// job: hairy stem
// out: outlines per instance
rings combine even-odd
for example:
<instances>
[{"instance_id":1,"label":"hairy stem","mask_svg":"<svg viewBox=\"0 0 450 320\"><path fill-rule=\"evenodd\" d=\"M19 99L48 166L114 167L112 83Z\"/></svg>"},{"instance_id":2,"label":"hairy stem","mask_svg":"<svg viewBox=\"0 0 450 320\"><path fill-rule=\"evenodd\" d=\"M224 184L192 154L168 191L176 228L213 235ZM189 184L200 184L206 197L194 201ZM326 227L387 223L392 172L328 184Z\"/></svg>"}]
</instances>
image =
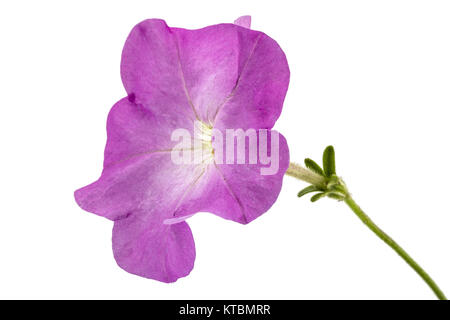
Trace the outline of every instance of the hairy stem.
<instances>
[{"instance_id":1,"label":"hairy stem","mask_svg":"<svg viewBox=\"0 0 450 320\"><path fill-rule=\"evenodd\" d=\"M288 175L311 184L317 187L324 192L333 192L332 185L336 188L336 182L341 193L341 198L351 209L367 227L389 246L422 278L440 300L448 300L444 294L433 280L417 262L411 258L408 253L389 236L376 225L363 211L356 203L351 196L346 187L344 182L339 178L334 180L334 185L330 177L327 178L318 174L299 165L294 163L291 163L286 173Z\"/></svg>"},{"instance_id":2,"label":"hairy stem","mask_svg":"<svg viewBox=\"0 0 450 320\"><path fill-rule=\"evenodd\" d=\"M375 224L364 212L349 195L344 201L366 226L372 231L398 254L410 267L416 271L419 276L423 279L435 294L440 300L447 300L447 298L434 281L422 267L399 245L388 235Z\"/></svg>"},{"instance_id":3,"label":"hairy stem","mask_svg":"<svg viewBox=\"0 0 450 320\"><path fill-rule=\"evenodd\" d=\"M326 182L325 178L295 163L291 162L286 172L286 175L291 176L298 179L309 183L313 185L320 186L324 186Z\"/></svg>"}]
</instances>

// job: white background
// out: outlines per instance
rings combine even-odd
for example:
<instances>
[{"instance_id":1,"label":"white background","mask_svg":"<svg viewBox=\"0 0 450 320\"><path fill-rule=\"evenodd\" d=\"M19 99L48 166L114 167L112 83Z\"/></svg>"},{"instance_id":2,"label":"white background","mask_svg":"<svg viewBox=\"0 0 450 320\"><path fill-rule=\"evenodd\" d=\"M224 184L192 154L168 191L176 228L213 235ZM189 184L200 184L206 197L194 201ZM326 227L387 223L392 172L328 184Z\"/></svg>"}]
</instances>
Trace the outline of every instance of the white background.
<instances>
[{"instance_id":1,"label":"white background","mask_svg":"<svg viewBox=\"0 0 450 320\"><path fill-rule=\"evenodd\" d=\"M328 199L312 204L307 198L297 199L296 194L305 184L286 177L280 197L270 211L249 225L242 226L206 213L199 214L190 220L197 247L197 260L191 275L173 284L165 284L128 274L117 266L112 256L111 237L112 222L81 210L74 202L72 191L95 180L100 175L106 134L105 121L110 107L125 95L119 72L121 51L130 28L145 18L162 18L174 27L197 28L223 22L231 22L240 15L252 14L254 29L263 31L278 41L286 53L291 67L291 82L283 112L275 127L288 138L292 160L300 162L306 157L320 159L323 148L330 143L336 147L338 174L344 177L355 198L371 217L411 253L450 295L450 151L449 147L450 67L450 3L446 1L228 1L1 1L0 9L0 298L76 298L215 299L434 299L433 294L409 267L362 224L344 204Z\"/></svg>"}]
</instances>

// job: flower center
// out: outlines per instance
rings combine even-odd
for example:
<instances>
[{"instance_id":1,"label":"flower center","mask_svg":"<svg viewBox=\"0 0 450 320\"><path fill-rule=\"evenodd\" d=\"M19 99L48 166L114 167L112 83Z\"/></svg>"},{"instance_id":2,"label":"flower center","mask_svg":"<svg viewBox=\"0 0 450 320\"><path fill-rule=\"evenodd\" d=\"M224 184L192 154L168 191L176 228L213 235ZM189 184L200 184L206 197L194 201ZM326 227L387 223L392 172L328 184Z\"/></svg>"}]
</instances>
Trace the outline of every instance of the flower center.
<instances>
[{"instance_id":1,"label":"flower center","mask_svg":"<svg viewBox=\"0 0 450 320\"><path fill-rule=\"evenodd\" d=\"M201 153L201 163L212 163L214 159L214 149L212 145L213 128L212 125L205 123L201 121L195 121L195 129L194 148L196 151Z\"/></svg>"}]
</instances>

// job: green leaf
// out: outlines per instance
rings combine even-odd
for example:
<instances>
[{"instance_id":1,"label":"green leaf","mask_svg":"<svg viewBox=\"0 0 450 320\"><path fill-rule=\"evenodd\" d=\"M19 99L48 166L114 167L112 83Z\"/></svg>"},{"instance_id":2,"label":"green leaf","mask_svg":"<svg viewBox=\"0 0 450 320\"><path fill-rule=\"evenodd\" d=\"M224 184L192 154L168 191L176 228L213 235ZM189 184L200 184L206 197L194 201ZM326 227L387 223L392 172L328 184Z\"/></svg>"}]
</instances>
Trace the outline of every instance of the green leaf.
<instances>
[{"instance_id":1,"label":"green leaf","mask_svg":"<svg viewBox=\"0 0 450 320\"><path fill-rule=\"evenodd\" d=\"M322 190L317 187L313 185L309 186L300 191L297 196L300 197L301 197L305 195L312 192L320 191Z\"/></svg>"},{"instance_id":2,"label":"green leaf","mask_svg":"<svg viewBox=\"0 0 450 320\"><path fill-rule=\"evenodd\" d=\"M326 195L326 193L320 193L313 195L311 198L311 202L315 202L320 199Z\"/></svg>"},{"instance_id":3,"label":"green leaf","mask_svg":"<svg viewBox=\"0 0 450 320\"><path fill-rule=\"evenodd\" d=\"M323 167L326 177L331 177L331 176L336 174L335 165L335 154L333 146L328 146L325 150L323 154Z\"/></svg>"},{"instance_id":4,"label":"green leaf","mask_svg":"<svg viewBox=\"0 0 450 320\"><path fill-rule=\"evenodd\" d=\"M312 159L306 158L304 161L306 167L312 171L322 176L325 176L323 171L321 167L314 161Z\"/></svg>"}]
</instances>

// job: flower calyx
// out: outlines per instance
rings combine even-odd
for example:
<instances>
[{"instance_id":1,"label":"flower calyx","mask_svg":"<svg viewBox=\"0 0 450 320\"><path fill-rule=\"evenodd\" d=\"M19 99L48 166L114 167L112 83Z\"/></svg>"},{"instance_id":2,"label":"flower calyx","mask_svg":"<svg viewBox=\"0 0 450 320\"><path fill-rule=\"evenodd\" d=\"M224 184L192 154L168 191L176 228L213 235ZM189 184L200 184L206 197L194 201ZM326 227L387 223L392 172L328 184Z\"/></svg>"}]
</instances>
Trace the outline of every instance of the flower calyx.
<instances>
[{"instance_id":1,"label":"flower calyx","mask_svg":"<svg viewBox=\"0 0 450 320\"><path fill-rule=\"evenodd\" d=\"M327 197L340 201L344 200L350 196L346 185L342 179L336 175L335 160L335 154L333 146L328 146L323 153L323 167L320 167L316 162L309 158L305 159L305 165L308 170L322 177L322 181L319 183L314 183L303 189L299 192L297 196L300 197L310 193L315 193L311 198L311 202L315 202L322 198Z\"/></svg>"}]
</instances>

